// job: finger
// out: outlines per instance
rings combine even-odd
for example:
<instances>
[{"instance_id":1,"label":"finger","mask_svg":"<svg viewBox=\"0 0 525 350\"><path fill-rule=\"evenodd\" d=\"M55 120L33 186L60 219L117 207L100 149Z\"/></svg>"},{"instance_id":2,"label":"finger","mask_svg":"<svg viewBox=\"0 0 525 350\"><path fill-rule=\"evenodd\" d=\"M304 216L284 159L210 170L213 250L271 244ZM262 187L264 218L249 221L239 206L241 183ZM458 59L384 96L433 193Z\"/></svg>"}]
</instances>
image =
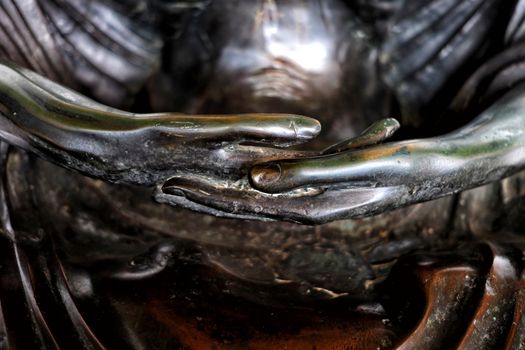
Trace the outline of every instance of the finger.
<instances>
[{"instance_id":1,"label":"finger","mask_svg":"<svg viewBox=\"0 0 525 350\"><path fill-rule=\"evenodd\" d=\"M286 114L203 115L188 115L173 113L139 114L130 113L102 105L29 71L12 66L0 64L0 72L4 76L0 81L0 90L11 107L7 117L19 116L16 119L17 125L31 129L37 121L42 122L55 134L64 131L92 135L98 134L113 135L122 132L127 133L156 132L191 139L203 139L220 141L231 140L275 143L284 146L304 142L316 136L322 130L318 120L302 116ZM19 118L26 115L25 119Z\"/></svg>"},{"instance_id":2,"label":"finger","mask_svg":"<svg viewBox=\"0 0 525 350\"><path fill-rule=\"evenodd\" d=\"M371 186L395 183L397 179L410 175L411 161L410 145L401 143L377 146L373 148L303 159L289 160L260 164L253 167L250 172L250 178L254 187L262 191L272 193L288 191L299 187L329 185L347 186L351 184Z\"/></svg>"},{"instance_id":3,"label":"finger","mask_svg":"<svg viewBox=\"0 0 525 350\"><path fill-rule=\"evenodd\" d=\"M174 205L182 205L199 211L218 216L262 220L283 220L306 224L320 224L336 220L373 215L402 205L402 198L406 198L406 188L402 187L374 188L342 188L335 190L325 190L318 188L313 188L276 195L270 195L251 189L247 183L234 185L227 185L205 179L194 179L172 178L162 186L158 186L155 197L158 201Z\"/></svg>"},{"instance_id":4,"label":"finger","mask_svg":"<svg viewBox=\"0 0 525 350\"><path fill-rule=\"evenodd\" d=\"M233 140L240 142L248 141L286 146L307 141L318 135L321 129L321 125L317 120L304 116L285 114L253 114L231 115L171 115L157 116L162 120L154 120L152 124L157 128L168 128L168 131L192 139L203 139L220 141Z\"/></svg>"},{"instance_id":5,"label":"finger","mask_svg":"<svg viewBox=\"0 0 525 350\"><path fill-rule=\"evenodd\" d=\"M359 136L343 141L326 149L321 153L326 154L337 153L352 149L356 149L377 144L378 144L391 137L400 127L399 122L393 118L385 118L374 123L360 134Z\"/></svg>"},{"instance_id":6,"label":"finger","mask_svg":"<svg viewBox=\"0 0 525 350\"><path fill-rule=\"evenodd\" d=\"M231 211L227 211L221 210L212 206L207 206L202 204L197 201L193 201L186 197L186 194L183 189L176 186L168 186L164 188L161 186L156 189L154 193L154 197L157 202L174 206L176 206L202 213L219 217L238 219L252 220L267 221L265 220L272 221L268 218L244 213L238 213Z\"/></svg>"}]
</instances>

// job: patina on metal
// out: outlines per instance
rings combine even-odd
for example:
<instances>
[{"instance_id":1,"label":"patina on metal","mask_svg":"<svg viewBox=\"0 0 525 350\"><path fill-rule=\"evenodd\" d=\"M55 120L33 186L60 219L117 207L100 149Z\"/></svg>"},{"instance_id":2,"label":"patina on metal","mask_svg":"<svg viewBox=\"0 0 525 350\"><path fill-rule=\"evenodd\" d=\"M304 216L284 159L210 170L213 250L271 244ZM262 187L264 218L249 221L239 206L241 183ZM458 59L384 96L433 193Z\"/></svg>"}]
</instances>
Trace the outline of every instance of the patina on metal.
<instances>
[{"instance_id":1,"label":"patina on metal","mask_svg":"<svg viewBox=\"0 0 525 350\"><path fill-rule=\"evenodd\" d=\"M78 0L0 0L0 149L3 173L0 189L0 348L133 349L215 348L496 349L525 349L525 237L525 69L525 2L521 0L370 0L252 0L173 1L169 0L84 1Z\"/></svg>"}]
</instances>

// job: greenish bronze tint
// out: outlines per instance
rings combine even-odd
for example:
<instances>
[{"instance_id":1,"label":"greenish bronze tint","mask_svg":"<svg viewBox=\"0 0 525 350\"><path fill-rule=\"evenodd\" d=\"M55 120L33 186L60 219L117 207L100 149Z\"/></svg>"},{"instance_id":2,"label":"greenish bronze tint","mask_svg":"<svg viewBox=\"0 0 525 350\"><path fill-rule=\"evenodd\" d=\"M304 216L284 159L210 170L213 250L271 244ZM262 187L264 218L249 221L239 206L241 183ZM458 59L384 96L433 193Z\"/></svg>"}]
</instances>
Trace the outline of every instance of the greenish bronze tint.
<instances>
[{"instance_id":1,"label":"greenish bronze tint","mask_svg":"<svg viewBox=\"0 0 525 350\"><path fill-rule=\"evenodd\" d=\"M149 128L158 128L162 127L173 128L176 134L182 136L189 135L194 138L204 138L213 137L226 139L239 135L246 135L245 139L283 138L293 140L297 138L310 138L316 135L319 130L319 124L310 118L287 115L266 115L262 114L217 116L212 115L200 116L190 116L174 113L140 115L111 108L95 102L27 70L5 64L0 67L3 78L1 89L4 96L37 118L57 128L79 132L105 132L134 131Z\"/></svg>"},{"instance_id":2,"label":"greenish bronze tint","mask_svg":"<svg viewBox=\"0 0 525 350\"><path fill-rule=\"evenodd\" d=\"M383 187L409 184L430 189L442 188L441 192L432 191L432 195L423 195L419 198L429 199L474 187L493 181L522 169L525 165L525 87L521 86L488 109L470 124L452 133L441 137L386 144L358 150L352 150L331 155L259 165L252 169L251 176L254 186L263 191L273 193L286 191L305 186L329 186L345 184L349 186L366 183L365 184Z\"/></svg>"},{"instance_id":3,"label":"greenish bronze tint","mask_svg":"<svg viewBox=\"0 0 525 350\"><path fill-rule=\"evenodd\" d=\"M284 147L306 141L317 135L321 127L315 119L295 115L281 114L208 115L186 115L173 113L155 114L133 114L102 105L48 80L33 72L5 63L0 65L0 82L2 139L13 144L34 152L65 167L93 176L114 182L144 185L153 185L177 173L219 173L232 170L239 171L244 168L241 163L253 161L250 157L264 158L270 155L288 157L295 153L288 154L275 148L249 147L239 148L242 142L271 144L275 147ZM231 162L223 157L236 157ZM238 155L232 150L239 150Z\"/></svg>"},{"instance_id":4,"label":"greenish bronze tint","mask_svg":"<svg viewBox=\"0 0 525 350\"><path fill-rule=\"evenodd\" d=\"M341 142L326 149L321 153L325 154L338 153L346 150L350 150L378 144L391 137L400 127L400 123L394 118L386 118L376 122L366 129L358 136Z\"/></svg>"}]
</instances>

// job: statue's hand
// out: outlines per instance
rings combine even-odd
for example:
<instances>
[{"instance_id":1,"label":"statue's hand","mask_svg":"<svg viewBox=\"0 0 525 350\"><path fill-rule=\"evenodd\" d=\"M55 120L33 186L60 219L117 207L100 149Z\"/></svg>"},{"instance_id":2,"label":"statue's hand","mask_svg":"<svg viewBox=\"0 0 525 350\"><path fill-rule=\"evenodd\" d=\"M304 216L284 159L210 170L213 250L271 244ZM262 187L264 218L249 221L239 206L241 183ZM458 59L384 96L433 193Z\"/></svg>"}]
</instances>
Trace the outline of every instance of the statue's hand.
<instances>
[{"instance_id":1,"label":"statue's hand","mask_svg":"<svg viewBox=\"0 0 525 350\"><path fill-rule=\"evenodd\" d=\"M437 198L501 179L524 168L525 162L525 86L521 86L504 97L466 126L452 133L439 137L377 145L356 149L346 149L340 145L334 148L337 153L266 162L257 165L251 169L250 176L235 183L219 183L200 178L184 179L175 177L157 189L157 200L174 204L185 202L194 209L219 215L234 217L289 220L306 223L322 223L335 220L376 214L403 206Z\"/></svg>"},{"instance_id":2,"label":"statue's hand","mask_svg":"<svg viewBox=\"0 0 525 350\"><path fill-rule=\"evenodd\" d=\"M170 114L136 115L104 106L60 86L32 72L5 64L0 64L0 136L3 140L34 152L61 165L108 181L145 185L162 184L155 195L158 200L214 214L233 217L281 219L315 223L378 213L405 205L432 199L500 179L525 167L525 85L517 87L468 125L453 133L437 138L371 146L387 137L395 127L388 123L375 125L362 136L322 152L299 152L261 146L266 143L281 147L305 141L316 135L321 129L317 121L305 117L286 115L196 116Z\"/></svg>"},{"instance_id":3,"label":"statue's hand","mask_svg":"<svg viewBox=\"0 0 525 350\"><path fill-rule=\"evenodd\" d=\"M247 174L257 160L299 157L305 153L283 149L291 146L305 142L316 136L320 130L320 125L316 120L302 116L281 114L206 115L180 115L167 113L155 115L135 115L130 117L141 126L136 128L109 132L103 139L100 161L95 166L98 170L102 170L101 178L114 182L135 184L148 186L157 184L175 176L188 178L197 177L208 177L223 181L234 181ZM96 146L100 146L101 140L96 134L85 142L91 142Z\"/></svg>"},{"instance_id":4,"label":"statue's hand","mask_svg":"<svg viewBox=\"0 0 525 350\"><path fill-rule=\"evenodd\" d=\"M321 127L316 120L300 116L280 114L274 115L255 114L249 115L202 116L167 113L163 114L133 114L105 106L57 84L31 71L8 64L0 64L0 136L3 140L31 151L62 166L108 181L149 186L163 182L172 176L182 176L190 178L194 176L212 177L220 181L232 181L247 173L255 160L297 157L301 153L279 149L306 141L317 135ZM264 148L259 145L267 143L276 147ZM244 142L260 146L243 146Z\"/></svg>"},{"instance_id":5,"label":"statue's hand","mask_svg":"<svg viewBox=\"0 0 525 350\"><path fill-rule=\"evenodd\" d=\"M235 183L223 183L203 178L173 178L157 191L157 200L177 204L176 200L192 201L195 209L218 215L291 220L304 223L322 223L340 219L372 215L407 205L440 197L483 183L486 179L482 163L478 174L471 158L446 154L455 151L451 141L437 140L415 140L381 145L329 155L277 161L257 165L251 170L249 179L243 179Z\"/></svg>"},{"instance_id":6,"label":"statue's hand","mask_svg":"<svg viewBox=\"0 0 525 350\"><path fill-rule=\"evenodd\" d=\"M320 223L343 218L367 215L383 211L394 205L399 205L399 200L406 194L406 188L397 184L386 185L381 187L371 181L363 161L370 161L371 171L375 169L368 155L381 155L374 150L381 148L389 149L395 153L396 144L377 146L372 146L390 137L400 127L395 119L385 119L374 124L359 136L331 147L318 154L303 152L301 158L275 161L257 165L251 169L250 174L235 181L225 182L212 177L185 177L175 176L157 188L156 199L161 202L188 207L203 212L226 217L254 219L281 219L306 223ZM344 170L363 174L363 179L343 178ZM377 157L375 171L383 160Z\"/></svg>"}]
</instances>

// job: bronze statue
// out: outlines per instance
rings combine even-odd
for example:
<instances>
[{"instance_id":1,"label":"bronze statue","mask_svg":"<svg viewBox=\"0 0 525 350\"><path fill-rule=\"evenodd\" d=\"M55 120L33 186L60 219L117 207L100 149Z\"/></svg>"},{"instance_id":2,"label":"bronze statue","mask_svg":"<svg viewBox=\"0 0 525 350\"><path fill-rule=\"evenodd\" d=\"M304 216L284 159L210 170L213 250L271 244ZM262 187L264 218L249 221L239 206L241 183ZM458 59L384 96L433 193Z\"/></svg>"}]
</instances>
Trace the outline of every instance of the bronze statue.
<instances>
[{"instance_id":1,"label":"bronze statue","mask_svg":"<svg viewBox=\"0 0 525 350\"><path fill-rule=\"evenodd\" d=\"M478 0L328 0L124 0L4 0L0 2L0 132L3 168L0 297L0 346L8 348L199 348L525 349L524 200L525 137L524 56L525 0Z\"/></svg>"}]
</instances>

